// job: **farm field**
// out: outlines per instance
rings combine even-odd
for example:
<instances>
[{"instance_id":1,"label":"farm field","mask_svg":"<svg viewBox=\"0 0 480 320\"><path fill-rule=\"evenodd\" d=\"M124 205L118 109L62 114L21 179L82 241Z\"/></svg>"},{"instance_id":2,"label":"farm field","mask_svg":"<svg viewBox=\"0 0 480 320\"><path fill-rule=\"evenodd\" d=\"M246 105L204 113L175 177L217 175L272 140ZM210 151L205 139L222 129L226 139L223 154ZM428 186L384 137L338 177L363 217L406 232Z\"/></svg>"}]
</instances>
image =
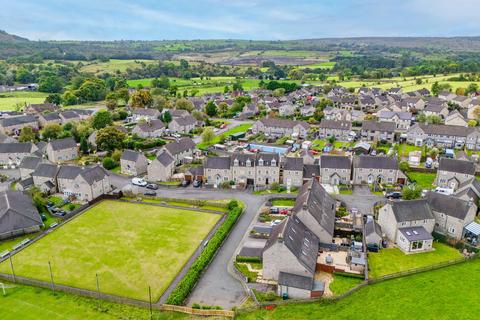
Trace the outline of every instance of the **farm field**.
<instances>
[{"instance_id":1,"label":"farm field","mask_svg":"<svg viewBox=\"0 0 480 320\"><path fill-rule=\"evenodd\" d=\"M79 69L83 72L87 72L96 74L108 72L111 73L115 73L118 69L118 71L123 72L127 70L128 68L133 69L141 67L141 63L150 64L156 63L158 60L144 60L140 59L136 60L127 60L111 59L106 62L95 61L91 63L89 62L83 62L85 65Z\"/></svg>"},{"instance_id":2,"label":"farm field","mask_svg":"<svg viewBox=\"0 0 480 320\"><path fill-rule=\"evenodd\" d=\"M310 64L297 67L300 69L308 69L306 68L314 69L318 68L323 69L333 69L334 65L335 67L336 62L325 61L325 62L316 63L314 64Z\"/></svg>"},{"instance_id":3,"label":"farm field","mask_svg":"<svg viewBox=\"0 0 480 320\"><path fill-rule=\"evenodd\" d=\"M384 249L377 253L369 253L369 258L370 278L376 278L381 276L433 265L444 262L461 258L462 256L460 252L456 249L441 243L435 242L434 241L433 246L435 250L428 252L407 255L397 248Z\"/></svg>"},{"instance_id":4,"label":"farm field","mask_svg":"<svg viewBox=\"0 0 480 320\"><path fill-rule=\"evenodd\" d=\"M35 104L44 103L45 99L48 95L47 93L26 91L15 91L17 92L0 93L0 111L10 111L15 110L17 105L22 108L27 104Z\"/></svg>"},{"instance_id":5,"label":"farm field","mask_svg":"<svg viewBox=\"0 0 480 320\"><path fill-rule=\"evenodd\" d=\"M3 320L15 320L19 319L30 320L38 319L61 320L79 320L88 319L105 320L128 319L150 319L149 310L126 305L119 304L82 297L61 292L52 293L51 290L11 284L7 284L7 296L0 296L0 318ZM153 315L155 320L165 320L192 319L192 316L179 313L154 311Z\"/></svg>"},{"instance_id":6,"label":"farm field","mask_svg":"<svg viewBox=\"0 0 480 320\"><path fill-rule=\"evenodd\" d=\"M50 281L48 264L50 260L55 281L57 283L85 289L96 290L96 272L98 275L101 292L142 300L148 300L148 286L152 287L152 298L156 301L174 278L221 216L217 214L213 214L180 209L167 208L145 204L138 204L115 201L104 201L93 207L58 229L13 256L13 262L16 275ZM10 265L4 262L0 267L1 273L11 273Z\"/></svg>"},{"instance_id":7,"label":"farm field","mask_svg":"<svg viewBox=\"0 0 480 320\"><path fill-rule=\"evenodd\" d=\"M247 320L300 319L310 320L317 319L341 320L346 319L368 320L393 319L407 320L412 319L477 319L480 311L478 283L480 279L480 260L476 259L472 261L445 268L387 281L367 286L347 297L335 302L318 302L277 306L274 310L258 310L240 315L236 319Z\"/></svg>"}]
</instances>

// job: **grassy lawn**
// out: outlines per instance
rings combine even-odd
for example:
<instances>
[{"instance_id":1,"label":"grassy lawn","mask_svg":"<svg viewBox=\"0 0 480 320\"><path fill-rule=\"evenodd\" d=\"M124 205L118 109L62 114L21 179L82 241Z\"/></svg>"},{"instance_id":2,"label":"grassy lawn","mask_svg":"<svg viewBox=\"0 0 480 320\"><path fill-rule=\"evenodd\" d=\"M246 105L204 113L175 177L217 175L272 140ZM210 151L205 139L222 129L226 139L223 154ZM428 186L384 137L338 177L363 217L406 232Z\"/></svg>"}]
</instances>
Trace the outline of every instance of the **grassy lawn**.
<instances>
[{"instance_id":1,"label":"grassy lawn","mask_svg":"<svg viewBox=\"0 0 480 320\"><path fill-rule=\"evenodd\" d=\"M436 174L435 173L431 173L415 172L412 171L407 174L408 178L411 182L415 181L422 189L430 189L434 188L433 184L435 180L436 176Z\"/></svg>"},{"instance_id":2,"label":"grassy lawn","mask_svg":"<svg viewBox=\"0 0 480 320\"><path fill-rule=\"evenodd\" d=\"M205 149L212 145L216 144L220 142L221 136L227 137L228 139L229 135L241 132L245 132L249 129L251 128L252 124L250 123L246 123L239 125L230 129L226 131L220 135L215 136L213 140L208 143L206 143L202 142L196 145L200 149Z\"/></svg>"},{"instance_id":3,"label":"grassy lawn","mask_svg":"<svg viewBox=\"0 0 480 320\"><path fill-rule=\"evenodd\" d=\"M409 158L408 157L410 152L415 151L423 151L424 148L422 147L406 144L401 144L399 147L399 152L400 156Z\"/></svg>"},{"instance_id":4,"label":"grassy lawn","mask_svg":"<svg viewBox=\"0 0 480 320\"><path fill-rule=\"evenodd\" d=\"M385 275L437 264L446 261L458 259L462 257L461 253L456 249L440 243L434 243L433 246L435 250L430 252L405 255L400 249L396 248L384 249L377 253L370 253L368 258L370 270L370 277L374 278Z\"/></svg>"},{"instance_id":5,"label":"grassy lawn","mask_svg":"<svg viewBox=\"0 0 480 320\"><path fill-rule=\"evenodd\" d=\"M52 293L51 290L8 284L7 296L0 296L0 319L5 320L15 320L19 319L30 320L38 319L61 320L79 320L88 319L105 320L128 319L150 319L149 309L143 309L130 306L103 301L100 302L96 300L60 292ZM185 314L169 312L162 312L154 311L154 315L153 319L159 320L192 319L192 316Z\"/></svg>"},{"instance_id":6,"label":"grassy lawn","mask_svg":"<svg viewBox=\"0 0 480 320\"><path fill-rule=\"evenodd\" d=\"M333 294L336 295L340 295L346 292L362 283L363 279L336 274L334 272L333 276L333 280L330 284L329 287Z\"/></svg>"},{"instance_id":7,"label":"grassy lawn","mask_svg":"<svg viewBox=\"0 0 480 320\"><path fill-rule=\"evenodd\" d=\"M273 310L259 310L239 316L237 319L246 320L294 319L315 320L321 319L336 320L352 319L361 320L386 319L406 320L413 319L436 319L440 320L455 319L477 319L480 309L478 302L480 298L480 291L477 286L480 281L480 260L473 261L433 271L391 280L376 284L367 286L347 297L336 302L297 304L278 306Z\"/></svg>"},{"instance_id":8,"label":"grassy lawn","mask_svg":"<svg viewBox=\"0 0 480 320\"><path fill-rule=\"evenodd\" d=\"M339 189L339 194L346 195L352 195L353 193L353 189Z\"/></svg>"},{"instance_id":9,"label":"grassy lawn","mask_svg":"<svg viewBox=\"0 0 480 320\"><path fill-rule=\"evenodd\" d=\"M27 238L33 239L40 233L32 233L30 234L24 235L10 239L0 241L0 253L6 251L6 250L11 251L13 247L14 246L19 243L23 240Z\"/></svg>"},{"instance_id":10,"label":"grassy lawn","mask_svg":"<svg viewBox=\"0 0 480 320\"><path fill-rule=\"evenodd\" d=\"M217 214L213 214L115 201L103 201L89 210L22 251L13 257L13 261L16 274L46 281L50 281L47 261L51 261L55 282L76 287L96 290L95 272L99 275L101 292L143 300L148 300L148 286L151 285L153 300L157 300L211 229L221 216ZM11 273L9 263L2 263L0 267L0 272Z\"/></svg>"},{"instance_id":11,"label":"grassy lawn","mask_svg":"<svg viewBox=\"0 0 480 320\"><path fill-rule=\"evenodd\" d=\"M0 94L0 111L15 110L17 104L23 108L25 105L30 103L35 104L44 103L45 99L48 95L47 93L38 92L22 91L15 92L11 92L5 93Z\"/></svg>"},{"instance_id":12,"label":"grassy lawn","mask_svg":"<svg viewBox=\"0 0 480 320\"><path fill-rule=\"evenodd\" d=\"M294 206L295 202L295 199L273 199L272 201L272 205L275 206Z\"/></svg>"}]
</instances>

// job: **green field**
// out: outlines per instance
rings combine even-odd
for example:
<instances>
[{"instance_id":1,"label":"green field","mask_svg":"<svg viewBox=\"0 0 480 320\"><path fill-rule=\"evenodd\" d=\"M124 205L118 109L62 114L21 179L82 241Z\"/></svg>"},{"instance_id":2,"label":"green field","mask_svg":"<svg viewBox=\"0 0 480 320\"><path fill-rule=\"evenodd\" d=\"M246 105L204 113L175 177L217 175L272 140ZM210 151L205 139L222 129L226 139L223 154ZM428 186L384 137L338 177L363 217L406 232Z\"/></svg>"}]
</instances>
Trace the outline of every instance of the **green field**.
<instances>
[{"instance_id":1,"label":"green field","mask_svg":"<svg viewBox=\"0 0 480 320\"><path fill-rule=\"evenodd\" d=\"M273 199L272 201L272 205L275 206L294 206L295 202L295 199Z\"/></svg>"},{"instance_id":2,"label":"green field","mask_svg":"<svg viewBox=\"0 0 480 320\"><path fill-rule=\"evenodd\" d=\"M60 228L20 252L12 258L16 275L50 281L48 262L51 262L55 282L85 289L96 290L95 274L98 273L101 292L143 300L148 300L148 286L151 285L153 300L157 300L221 216L217 214L213 214L141 204L112 201L105 201L98 204ZM11 273L9 262L0 265L0 272Z\"/></svg>"},{"instance_id":3,"label":"green field","mask_svg":"<svg viewBox=\"0 0 480 320\"><path fill-rule=\"evenodd\" d=\"M456 249L441 243L434 243L433 246L435 250L428 252L407 255L397 248L383 249L378 253L369 253L368 260L369 261L370 277L374 278L386 275L428 266L452 260L458 259L462 257L461 253Z\"/></svg>"},{"instance_id":4,"label":"green field","mask_svg":"<svg viewBox=\"0 0 480 320\"><path fill-rule=\"evenodd\" d=\"M434 182L436 177L436 173L430 173L416 172L412 171L407 174L408 178L411 182L415 181L418 186L419 186L423 189L433 189L434 187Z\"/></svg>"},{"instance_id":5,"label":"green field","mask_svg":"<svg viewBox=\"0 0 480 320\"><path fill-rule=\"evenodd\" d=\"M329 287L333 294L336 295L340 295L348 291L362 283L365 280L358 278L349 276L345 276L340 274L333 273L333 280L330 284Z\"/></svg>"},{"instance_id":6,"label":"green field","mask_svg":"<svg viewBox=\"0 0 480 320\"><path fill-rule=\"evenodd\" d=\"M27 104L37 104L44 103L45 99L48 95L47 93L26 91L18 91L16 92L12 92L4 93L0 94L0 111L15 110L17 105L22 108Z\"/></svg>"},{"instance_id":7,"label":"green field","mask_svg":"<svg viewBox=\"0 0 480 320\"><path fill-rule=\"evenodd\" d=\"M217 135L210 143L199 143L196 148L203 149L220 142L221 137L222 135L228 138L229 136L230 135L241 132L246 132L253 125L250 123L244 123L228 130L222 134L221 135Z\"/></svg>"},{"instance_id":8,"label":"green field","mask_svg":"<svg viewBox=\"0 0 480 320\"><path fill-rule=\"evenodd\" d=\"M27 320L41 319L56 320L81 320L85 319L106 320L129 319L150 319L150 314L148 310L125 305L96 300L60 292L52 293L51 290L10 284L7 284L7 296L0 295L0 319L5 320L16 320L20 319ZM160 320L192 319L192 317L186 314L154 311L153 319Z\"/></svg>"},{"instance_id":9,"label":"green field","mask_svg":"<svg viewBox=\"0 0 480 320\"><path fill-rule=\"evenodd\" d=\"M337 62L331 61L327 61L323 62L313 64L310 64L297 67L300 69L307 69L307 68L311 69L315 69L317 68L330 70L331 68L332 70L336 63Z\"/></svg>"},{"instance_id":10,"label":"green field","mask_svg":"<svg viewBox=\"0 0 480 320\"><path fill-rule=\"evenodd\" d=\"M117 71L124 72L128 69L136 69L141 68L141 63L150 64L156 63L156 60L144 60L140 59L136 60L127 60L111 59L107 62L103 62L97 61L84 63L85 65L81 67L80 71L98 74L107 72L111 73L115 73Z\"/></svg>"},{"instance_id":11,"label":"green field","mask_svg":"<svg viewBox=\"0 0 480 320\"><path fill-rule=\"evenodd\" d=\"M335 302L319 302L278 306L273 310L259 310L241 315L236 319L245 320L256 320L285 319L320 320L324 319L335 320L353 319L358 320L388 320L433 319L439 320L460 319L477 319L480 312L480 291L477 286L480 281L480 260L476 260L437 270L387 281L365 287L347 297Z\"/></svg>"}]
</instances>

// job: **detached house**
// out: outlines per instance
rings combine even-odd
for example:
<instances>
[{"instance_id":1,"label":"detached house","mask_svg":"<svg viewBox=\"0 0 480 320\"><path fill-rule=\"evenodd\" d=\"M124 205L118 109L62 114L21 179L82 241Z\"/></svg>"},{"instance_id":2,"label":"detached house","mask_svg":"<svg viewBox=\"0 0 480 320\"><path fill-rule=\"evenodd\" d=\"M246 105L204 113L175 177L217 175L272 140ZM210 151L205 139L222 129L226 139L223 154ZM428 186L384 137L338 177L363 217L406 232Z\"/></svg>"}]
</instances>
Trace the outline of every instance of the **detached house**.
<instances>
[{"instance_id":1,"label":"detached house","mask_svg":"<svg viewBox=\"0 0 480 320\"><path fill-rule=\"evenodd\" d=\"M76 166L62 166L57 175L58 190L66 196L73 196L82 201L91 201L96 198L111 191L112 189L109 176L105 169L99 166L94 166L85 168L81 168Z\"/></svg>"},{"instance_id":2,"label":"detached house","mask_svg":"<svg viewBox=\"0 0 480 320\"><path fill-rule=\"evenodd\" d=\"M163 149L157 156L147 167L148 179L150 181L160 181L164 182L169 180L173 174L175 169L175 160L170 154L170 153Z\"/></svg>"},{"instance_id":3,"label":"detached house","mask_svg":"<svg viewBox=\"0 0 480 320\"><path fill-rule=\"evenodd\" d=\"M143 153L131 150L124 150L121 156L120 161L121 171L123 174L136 176L141 175L147 172L148 160Z\"/></svg>"},{"instance_id":4,"label":"detached house","mask_svg":"<svg viewBox=\"0 0 480 320\"><path fill-rule=\"evenodd\" d=\"M428 192L426 199L435 217L435 225L434 229L435 231L453 238L459 240L462 238L464 229L466 226L475 220L477 210L477 206L473 202L460 199L455 196L450 196L435 192Z\"/></svg>"},{"instance_id":5,"label":"detached house","mask_svg":"<svg viewBox=\"0 0 480 320\"><path fill-rule=\"evenodd\" d=\"M379 210L378 222L383 232L389 240L397 245L400 249L406 253L428 251L432 249L433 238L431 234L433 231L435 223L435 218L426 200L420 200L398 201L390 201Z\"/></svg>"},{"instance_id":6,"label":"detached house","mask_svg":"<svg viewBox=\"0 0 480 320\"><path fill-rule=\"evenodd\" d=\"M181 133L186 134L193 130L197 124L197 120L190 115L183 117L179 117L173 118L171 122L169 123L168 128L170 132Z\"/></svg>"},{"instance_id":7,"label":"detached house","mask_svg":"<svg viewBox=\"0 0 480 320\"><path fill-rule=\"evenodd\" d=\"M340 121L326 120L322 119L321 124L320 122L318 134L320 139L327 139L333 137L339 141L349 141L349 134L351 130L351 122L347 121Z\"/></svg>"},{"instance_id":8,"label":"detached house","mask_svg":"<svg viewBox=\"0 0 480 320\"><path fill-rule=\"evenodd\" d=\"M453 110L455 111L450 112L445 119L445 125L453 125L467 127L468 125L467 121L465 120L463 115L457 110Z\"/></svg>"},{"instance_id":9,"label":"detached house","mask_svg":"<svg viewBox=\"0 0 480 320\"><path fill-rule=\"evenodd\" d=\"M8 190L9 191L0 192L0 239L4 239L39 231L43 224L42 220L37 210L32 201L31 197L21 192Z\"/></svg>"},{"instance_id":10,"label":"detached house","mask_svg":"<svg viewBox=\"0 0 480 320\"><path fill-rule=\"evenodd\" d=\"M57 186L56 180L59 169L57 165L45 163L41 163L31 175L33 179L33 184L41 190L46 193L56 193L56 184Z\"/></svg>"},{"instance_id":11,"label":"detached house","mask_svg":"<svg viewBox=\"0 0 480 320\"><path fill-rule=\"evenodd\" d=\"M448 158L442 157L439 162L439 166L437 170L437 174L435 182L438 187L450 188L456 190L459 186L475 177L475 173L476 169L474 163L470 161L450 159Z\"/></svg>"},{"instance_id":12,"label":"detached house","mask_svg":"<svg viewBox=\"0 0 480 320\"><path fill-rule=\"evenodd\" d=\"M46 153L49 160L56 163L64 161L74 160L74 159L78 158L78 153L77 144L73 138L69 137L67 138L54 140L49 142L46 147Z\"/></svg>"},{"instance_id":13,"label":"detached house","mask_svg":"<svg viewBox=\"0 0 480 320\"><path fill-rule=\"evenodd\" d=\"M186 158L192 158L196 145L192 139L185 137L187 138L182 138L168 144L163 147L166 149L174 159L176 165L183 163Z\"/></svg>"},{"instance_id":14,"label":"detached house","mask_svg":"<svg viewBox=\"0 0 480 320\"><path fill-rule=\"evenodd\" d=\"M383 111L379 113L378 112L378 117L379 121L384 122L392 122L396 124L396 127L397 131L405 131L409 129L411 124L412 118L412 114L409 112L399 112L387 111Z\"/></svg>"},{"instance_id":15,"label":"detached house","mask_svg":"<svg viewBox=\"0 0 480 320\"><path fill-rule=\"evenodd\" d=\"M139 137L144 138L158 138L163 136L166 128L164 124L161 120L151 120L146 122L137 124L132 131L133 134L137 134Z\"/></svg>"},{"instance_id":16,"label":"detached house","mask_svg":"<svg viewBox=\"0 0 480 320\"><path fill-rule=\"evenodd\" d=\"M158 119L161 115L160 111L156 109L150 108L134 108L131 113L132 121L136 122L141 121L147 121L158 120Z\"/></svg>"}]
</instances>

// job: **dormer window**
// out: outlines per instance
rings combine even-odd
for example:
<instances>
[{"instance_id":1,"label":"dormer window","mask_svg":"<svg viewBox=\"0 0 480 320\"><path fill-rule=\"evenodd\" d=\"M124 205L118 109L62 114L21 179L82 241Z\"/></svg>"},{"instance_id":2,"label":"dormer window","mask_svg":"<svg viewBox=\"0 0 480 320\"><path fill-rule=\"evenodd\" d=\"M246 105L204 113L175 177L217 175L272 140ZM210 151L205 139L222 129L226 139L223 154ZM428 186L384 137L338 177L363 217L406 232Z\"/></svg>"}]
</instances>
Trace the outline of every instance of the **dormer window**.
<instances>
[{"instance_id":1,"label":"dormer window","mask_svg":"<svg viewBox=\"0 0 480 320\"><path fill-rule=\"evenodd\" d=\"M239 163L238 159L235 159L234 162L234 166L238 166L239 164Z\"/></svg>"},{"instance_id":2,"label":"dormer window","mask_svg":"<svg viewBox=\"0 0 480 320\"><path fill-rule=\"evenodd\" d=\"M264 165L264 163L263 159L260 159L259 161L259 165L262 166Z\"/></svg>"},{"instance_id":3,"label":"dormer window","mask_svg":"<svg viewBox=\"0 0 480 320\"><path fill-rule=\"evenodd\" d=\"M271 164L272 166L276 166L276 160L274 159L272 159Z\"/></svg>"},{"instance_id":4,"label":"dormer window","mask_svg":"<svg viewBox=\"0 0 480 320\"><path fill-rule=\"evenodd\" d=\"M251 162L250 159L247 159L246 162L246 166L251 166Z\"/></svg>"}]
</instances>

